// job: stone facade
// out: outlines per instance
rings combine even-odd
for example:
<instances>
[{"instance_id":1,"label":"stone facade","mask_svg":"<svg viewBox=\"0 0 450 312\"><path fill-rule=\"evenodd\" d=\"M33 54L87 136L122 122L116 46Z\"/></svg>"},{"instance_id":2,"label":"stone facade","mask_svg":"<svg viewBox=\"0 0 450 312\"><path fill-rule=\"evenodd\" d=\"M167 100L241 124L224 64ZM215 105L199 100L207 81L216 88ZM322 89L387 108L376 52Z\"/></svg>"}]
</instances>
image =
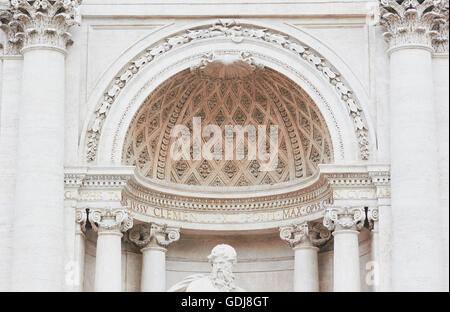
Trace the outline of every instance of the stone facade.
<instances>
[{"instance_id":1,"label":"stone facade","mask_svg":"<svg viewBox=\"0 0 450 312\"><path fill-rule=\"evenodd\" d=\"M448 0L271 1L253 0L223 4L211 0L168 2L140 0L132 6L127 0L1 0L0 5L0 255L0 291L163 291L207 286L227 291L448 291L448 100ZM179 142L190 142L181 159L174 159L172 147ZM217 281L213 270L223 270L230 278ZM273 141L272 127L277 128L277 142ZM175 129L182 129L180 138L173 135ZM237 143L227 150L227 139ZM226 139L213 141L218 132ZM277 151L273 169L272 152Z\"/></svg>"}]
</instances>

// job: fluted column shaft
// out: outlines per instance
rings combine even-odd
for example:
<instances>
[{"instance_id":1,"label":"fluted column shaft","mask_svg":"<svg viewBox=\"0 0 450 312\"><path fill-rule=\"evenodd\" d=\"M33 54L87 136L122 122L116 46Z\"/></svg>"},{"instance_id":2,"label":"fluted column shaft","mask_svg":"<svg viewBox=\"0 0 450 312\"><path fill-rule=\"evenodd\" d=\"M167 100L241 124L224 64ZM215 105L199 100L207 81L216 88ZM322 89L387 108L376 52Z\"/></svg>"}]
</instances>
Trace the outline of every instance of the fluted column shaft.
<instances>
[{"instance_id":1,"label":"fluted column shaft","mask_svg":"<svg viewBox=\"0 0 450 312\"><path fill-rule=\"evenodd\" d=\"M359 243L358 238L359 234L359 230L362 226L365 218L365 213L363 208L352 208L346 207L342 208L328 208L324 220L324 224L328 229L333 230L334 241L333 278L334 292L359 292L361 288L360 274L359 247Z\"/></svg>"},{"instance_id":2,"label":"fluted column shaft","mask_svg":"<svg viewBox=\"0 0 450 312\"><path fill-rule=\"evenodd\" d=\"M152 224L138 224L129 232L129 239L139 247L141 247L142 257L141 288L141 292L161 292L166 291L166 247L173 242L178 241L180 237L179 229L175 228L169 228L164 225Z\"/></svg>"},{"instance_id":3,"label":"fluted column shaft","mask_svg":"<svg viewBox=\"0 0 450 312\"><path fill-rule=\"evenodd\" d=\"M406 2L384 1L382 20L386 24L390 59L391 155L392 223L393 227L392 238L392 285L394 291L429 291L442 289L443 246L438 238L441 233L439 194L438 150L432 67L432 54L433 20L438 17L439 8L430 1L420 3L416 1ZM405 259L415 259L409 262Z\"/></svg>"}]
</instances>

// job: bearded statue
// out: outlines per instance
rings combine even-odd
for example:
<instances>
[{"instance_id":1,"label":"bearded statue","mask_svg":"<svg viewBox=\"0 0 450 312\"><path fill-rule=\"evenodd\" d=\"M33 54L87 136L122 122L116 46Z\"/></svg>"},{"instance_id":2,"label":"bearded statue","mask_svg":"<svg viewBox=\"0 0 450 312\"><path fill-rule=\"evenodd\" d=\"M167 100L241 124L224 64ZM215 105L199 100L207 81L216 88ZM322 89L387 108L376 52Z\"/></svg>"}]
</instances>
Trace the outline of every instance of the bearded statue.
<instances>
[{"instance_id":1,"label":"bearded statue","mask_svg":"<svg viewBox=\"0 0 450 312\"><path fill-rule=\"evenodd\" d=\"M233 247L225 244L220 244L213 248L208 258L209 261L212 266L212 272L208 274L196 274L189 276L180 282L171 287L168 291L171 292L234 292L245 291L235 285L235 277L232 271L232 266L236 263L237 255Z\"/></svg>"}]
</instances>

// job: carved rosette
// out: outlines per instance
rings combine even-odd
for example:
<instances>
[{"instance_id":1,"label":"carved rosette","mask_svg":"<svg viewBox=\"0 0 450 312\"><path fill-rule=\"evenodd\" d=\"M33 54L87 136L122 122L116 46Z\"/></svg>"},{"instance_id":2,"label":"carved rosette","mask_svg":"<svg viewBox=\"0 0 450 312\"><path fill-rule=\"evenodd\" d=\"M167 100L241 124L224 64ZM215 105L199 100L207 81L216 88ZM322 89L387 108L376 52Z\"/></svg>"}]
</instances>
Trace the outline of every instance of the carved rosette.
<instances>
[{"instance_id":1,"label":"carved rosette","mask_svg":"<svg viewBox=\"0 0 450 312\"><path fill-rule=\"evenodd\" d=\"M157 247L166 248L170 244L174 242L179 240L180 236L180 230L177 228L170 228L165 225L161 225L153 223L151 224L138 224L129 232L128 236L129 240L141 248L153 247Z\"/></svg>"},{"instance_id":2,"label":"carved rosette","mask_svg":"<svg viewBox=\"0 0 450 312\"><path fill-rule=\"evenodd\" d=\"M290 225L288 226L280 227L280 238L288 243L292 248L296 247L300 245L307 246L316 246L316 247L324 245L331 237L331 233L329 230L319 223L304 222L304 223Z\"/></svg>"},{"instance_id":3,"label":"carved rosette","mask_svg":"<svg viewBox=\"0 0 450 312\"><path fill-rule=\"evenodd\" d=\"M434 38L441 42L446 41L441 38L446 34L439 33L440 25L445 24L445 7L447 7L447 26L448 24L448 0L380 0L381 4L381 23L386 29L384 36L391 48L412 45L420 45L432 48ZM447 43L448 41L448 33L447 35Z\"/></svg>"},{"instance_id":4,"label":"carved rosette","mask_svg":"<svg viewBox=\"0 0 450 312\"><path fill-rule=\"evenodd\" d=\"M71 36L69 32L69 28L74 25L80 25L81 17L79 10L79 6L83 0L12 0L10 2L14 19L22 23L24 31L24 48L41 45L54 47L64 50L68 44L72 43Z\"/></svg>"},{"instance_id":5,"label":"carved rosette","mask_svg":"<svg viewBox=\"0 0 450 312\"><path fill-rule=\"evenodd\" d=\"M331 231L336 230L359 230L363 227L365 218L365 212L363 207L331 207L326 210L325 215L323 221L324 226Z\"/></svg>"},{"instance_id":6,"label":"carved rosette","mask_svg":"<svg viewBox=\"0 0 450 312\"><path fill-rule=\"evenodd\" d=\"M89 220L94 230L100 233L118 233L127 231L133 227L133 218L129 215L127 211L122 209L103 209L101 210L90 210L89 215Z\"/></svg>"},{"instance_id":7,"label":"carved rosette","mask_svg":"<svg viewBox=\"0 0 450 312\"><path fill-rule=\"evenodd\" d=\"M4 55L20 55L20 52L23 46L24 37L24 33L23 24L19 20L15 20L13 14L10 10L0 10L0 27L6 35L6 41L3 46L4 46L3 51Z\"/></svg>"}]
</instances>

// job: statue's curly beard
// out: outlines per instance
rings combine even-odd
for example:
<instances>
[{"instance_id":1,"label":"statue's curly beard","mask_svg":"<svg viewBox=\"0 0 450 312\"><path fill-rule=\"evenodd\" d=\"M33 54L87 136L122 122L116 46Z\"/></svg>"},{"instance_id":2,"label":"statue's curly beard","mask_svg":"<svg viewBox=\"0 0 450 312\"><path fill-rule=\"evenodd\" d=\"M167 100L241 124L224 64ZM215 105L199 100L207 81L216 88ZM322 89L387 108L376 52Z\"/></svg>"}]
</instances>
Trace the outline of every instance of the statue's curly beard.
<instances>
[{"instance_id":1,"label":"statue's curly beard","mask_svg":"<svg viewBox=\"0 0 450 312\"><path fill-rule=\"evenodd\" d=\"M235 278L234 274L232 272L232 263L214 263L212 271L212 280L215 287L221 291L233 291L236 287L234 282Z\"/></svg>"}]
</instances>

